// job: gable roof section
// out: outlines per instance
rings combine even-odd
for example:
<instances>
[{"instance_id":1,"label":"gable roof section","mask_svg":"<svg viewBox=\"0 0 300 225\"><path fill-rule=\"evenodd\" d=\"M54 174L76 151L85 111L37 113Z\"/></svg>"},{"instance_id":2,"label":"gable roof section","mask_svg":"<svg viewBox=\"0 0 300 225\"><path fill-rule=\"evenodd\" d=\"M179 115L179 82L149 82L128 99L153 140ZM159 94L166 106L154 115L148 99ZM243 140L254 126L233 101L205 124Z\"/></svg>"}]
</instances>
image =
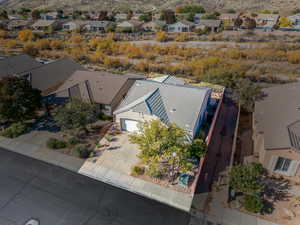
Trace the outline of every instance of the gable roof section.
<instances>
[{"instance_id":1,"label":"gable roof section","mask_svg":"<svg viewBox=\"0 0 300 225\"><path fill-rule=\"evenodd\" d=\"M38 20L31 26L34 27L47 27L52 25L56 23L56 21L54 20Z\"/></svg>"},{"instance_id":2,"label":"gable roof section","mask_svg":"<svg viewBox=\"0 0 300 225\"><path fill-rule=\"evenodd\" d=\"M163 76L156 77L151 79L151 80L162 83L168 84L183 85L185 84L185 81L179 78L174 77L176 76L167 75L163 75Z\"/></svg>"},{"instance_id":3,"label":"gable roof section","mask_svg":"<svg viewBox=\"0 0 300 225\"><path fill-rule=\"evenodd\" d=\"M263 100L255 102L255 108L254 115L257 132L261 132L264 136L264 144L266 149L281 149L293 147L297 145L295 141L299 142L300 132L299 126L300 114L300 83L298 82L264 89L263 91L266 96ZM294 136L295 140L294 140L291 140L291 134Z\"/></svg>"},{"instance_id":4,"label":"gable roof section","mask_svg":"<svg viewBox=\"0 0 300 225\"><path fill-rule=\"evenodd\" d=\"M79 64L67 57L66 57L59 60L46 64L42 65L39 67L30 71L31 73L31 82L33 87L38 89L40 90L45 94L49 93L53 91L63 84L63 82L67 80L75 71L80 70L86 70L83 66Z\"/></svg>"},{"instance_id":5,"label":"gable roof section","mask_svg":"<svg viewBox=\"0 0 300 225\"><path fill-rule=\"evenodd\" d=\"M7 76L16 75L28 72L35 68L39 67L42 65L33 58L25 54L21 55L13 56L6 57L0 60L0 78Z\"/></svg>"},{"instance_id":6,"label":"gable roof section","mask_svg":"<svg viewBox=\"0 0 300 225\"><path fill-rule=\"evenodd\" d=\"M103 71L99 72L89 71L77 71L72 74L70 78L64 82L64 83L58 90L53 93L57 93L64 92L77 85L79 85L82 92L82 96L81 97L90 101L94 101L96 103L103 104L107 104L107 105L111 104L115 97L123 86L128 80L143 79L143 78L139 76L127 75L118 75Z\"/></svg>"},{"instance_id":7,"label":"gable roof section","mask_svg":"<svg viewBox=\"0 0 300 225\"><path fill-rule=\"evenodd\" d=\"M202 108L203 107L207 107L203 105L204 100L210 95L212 89L204 87L197 87L186 85L182 85L166 84L149 80L139 80L141 81L136 81L129 91L126 97L118 108L113 114L117 114L131 110L135 112L142 112L146 114L155 115L161 119L165 123L175 123L183 129L193 131Z\"/></svg>"}]
</instances>

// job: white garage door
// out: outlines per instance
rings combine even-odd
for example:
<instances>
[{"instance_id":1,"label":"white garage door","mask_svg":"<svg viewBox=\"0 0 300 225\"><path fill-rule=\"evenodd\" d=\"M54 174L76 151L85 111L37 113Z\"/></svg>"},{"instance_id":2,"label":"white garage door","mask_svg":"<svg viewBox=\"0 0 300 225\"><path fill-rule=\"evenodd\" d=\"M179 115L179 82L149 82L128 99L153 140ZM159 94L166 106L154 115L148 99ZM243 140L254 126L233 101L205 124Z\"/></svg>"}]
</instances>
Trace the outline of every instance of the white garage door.
<instances>
[{"instance_id":1,"label":"white garage door","mask_svg":"<svg viewBox=\"0 0 300 225\"><path fill-rule=\"evenodd\" d=\"M138 127L138 121L130 120L126 120L124 121L125 125L125 130L130 132L134 132L139 130Z\"/></svg>"}]
</instances>

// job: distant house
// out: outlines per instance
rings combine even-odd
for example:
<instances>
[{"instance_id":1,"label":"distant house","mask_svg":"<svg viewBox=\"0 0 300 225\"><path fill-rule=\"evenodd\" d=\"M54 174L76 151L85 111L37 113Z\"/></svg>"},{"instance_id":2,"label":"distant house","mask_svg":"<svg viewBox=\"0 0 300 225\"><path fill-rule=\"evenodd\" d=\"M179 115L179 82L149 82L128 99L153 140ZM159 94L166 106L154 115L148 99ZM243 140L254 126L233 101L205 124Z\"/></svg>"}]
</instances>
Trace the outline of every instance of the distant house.
<instances>
[{"instance_id":1,"label":"distant house","mask_svg":"<svg viewBox=\"0 0 300 225\"><path fill-rule=\"evenodd\" d=\"M200 21L205 14L206 13L198 13L194 15L194 22L195 24L199 24Z\"/></svg>"},{"instance_id":2,"label":"distant house","mask_svg":"<svg viewBox=\"0 0 300 225\"><path fill-rule=\"evenodd\" d=\"M45 20L54 20L59 19L60 15L58 12L50 12L48 13L41 13L40 15L40 19Z\"/></svg>"},{"instance_id":3,"label":"distant house","mask_svg":"<svg viewBox=\"0 0 300 225\"><path fill-rule=\"evenodd\" d=\"M30 26L32 23L32 21L28 20L10 20L7 25L7 29L10 30L14 31L19 30L30 28Z\"/></svg>"},{"instance_id":4,"label":"distant house","mask_svg":"<svg viewBox=\"0 0 300 225\"><path fill-rule=\"evenodd\" d=\"M177 22L173 24L169 24L167 28L168 32L190 32L194 29L195 25L194 23L184 20Z\"/></svg>"},{"instance_id":5,"label":"distant house","mask_svg":"<svg viewBox=\"0 0 300 225\"><path fill-rule=\"evenodd\" d=\"M33 58L25 54L21 54L23 55L11 56L5 57L0 59L0 79L7 76L15 76L29 78L29 75L32 70L41 66L43 66Z\"/></svg>"},{"instance_id":6,"label":"distant house","mask_svg":"<svg viewBox=\"0 0 300 225\"><path fill-rule=\"evenodd\" d=\"M122 130L130 132L138 131L138 124L147 121L159 119L162 123L167 124L175 123L178 126L186 131L190 140L194 139L199 133L207 114L207 108L210 102L211 90L210 88L202 87L193 87L195 86L177 84L176 79L169 79L161 79L164 81L148 80L144 80L136 81L129 91L126 97L114 113L116 122Z\"/></svg>"},{"instance_id":7,"label":"distant house","mask_svg":"<svg viewBox=\"0 0 300 225\"><path fill-rule=\"evenodd\" d=\"M119 13L114 16L116 22L121 22L127 20L127 16L128 18L127 14L123 13Z\"/></svg>"},{"instance_id":8,"label":"distant house","mask_svg":"<svg viewBox=\"0 0 300 225\"><path fill-rule=\"evenodd\" d=\"M277 14L259 14L255 17L256 23L256 28L259 29L270 30L274 29L277 24L278 24L280 16Z\"/></svg>"},{"instance_id":9,"label":"distant house","mask_svg":"<svg viewBox=\"0 0 300 225\"><path fill-rule=\"evenodd\" d=\"M55 30L58 26L58 21L54 20L39 20L37 21L31 26L33 30L38 31L44 31Z\"/></svg>"},{"instance_id":10,"label":"distant house","mask_svg":"<svg viewBox=\"0 0 300 225\"><path fill-rule=\"evenodd\" d=\"M149 32L155 32L160 31L165 29L166 25L165 21L157 20L153 21L151 21L143 24L142 26L144 31Z\"/></svg>"},{"instance_id":11,"label":"distant house","mask_svg":"<svg viewBox=\"0 0 300 225\"><path fill-rule=\"evenodd\" d=\"M131 86L133 85L136 80L144 79L144 76L130 75L118 75L107 72L76 71L58 90L52 93L56 99L62 99L77 98L87 102L94 103L98 105L100 110L104 113L108 115L112 115L112 113L117 107L122 100L126 95Z\"/></svg>"},{"instance_id":12,"label":"distant house","mask_svg":"<svg viewBox=\"0 0 300 225\"><path fill-rule=\"evenodd\" d=\"M75 21L71 21L64 23L63 22L62 29L65 31L71 31L80 30L84 28L84 26L89 22L87 21L73 20Z\"/></svg>"},{"instance_id":13,"label":"distant house","mask_svg":"<svg viewBox=\"0 0 300 225\"><path fill-rule=\"evenodd\" d=\"M292 25L297 25L295 26L300 25L300 13L297 14L293 15L288 17L288 19L294 24Z\"/></svg>"},{"instance_id":14,"label":"distant house","mask_svg":"<svg viewBox=\"0 0 300 225\"><path fill-rule=\"evenodd\" d=\"M201 29L199 30L208 29L213 32L218 32L220 30L221 24L221 20L207 20L201 19L203 20L200 20L199 24L194 28L197 29Z\"/></svg>"},{"instance_id":15,"label":"distant house","mask_svg":"<svg viewBox=\"0 0 300 225\"><path fill-rule=\"evenodd\" d=\"M124 21L118 24L117 25L117 30L119 31L123 31L136 32L141 30L142 28L143 23L137 20L126 20L128 21Z\"/></svg>"},{"instance_id":16,"label":"distant house","mask_svg":"<svg viewBox=\"0 0 300 225\"><path fill-rule=\"evenodd\" d=\"M41 90L43 95L46 95L54 91L60 87L75 71L80 70L86 70L83 66L77 63L71 59L67 57L60 59L47 64L42 65L39 67L32 69L29 74L30 80L33 87L38 89Z\"/></svg>"},{"instance_id":17,"label":"distant house","mask_svg":"<svg viewBox=\"0 0 300 225\"><path fill-rule=\"evenodd\" d=\"M256 159L273 175L281 176L299 182L300 180L300 171L299 167L300 163L300 116L299 109L300 83L298 82L263 89L265 97L255 103L255 109L253 115L253 134L254 154L245 159L249 161L255 159Z\"/></svg>"},{"instance_id":18,"label":"distant house","mask_svg":"<svg viewBox=\"0 0 300 225\"><path fill-rule=\"evenodd\" d=\"M219 18L222 22L225 28L234 28L235 26L235 21L239 18L240 14L238 13L224 13L226 14L221 14L219 17Z\"/></svg>"},{"instance_id":19,"label":"distant house","mask_svg":"<svg viewBox=\"0 0 300 225\"><path fill-rule=\"evenodd\" d=\"M83 29L87 31L93 32L94 31L102 31L102 32L106 30L112 23L111 21L88 21L84 26L84 28Z\"/></svg>"}]
</instances>

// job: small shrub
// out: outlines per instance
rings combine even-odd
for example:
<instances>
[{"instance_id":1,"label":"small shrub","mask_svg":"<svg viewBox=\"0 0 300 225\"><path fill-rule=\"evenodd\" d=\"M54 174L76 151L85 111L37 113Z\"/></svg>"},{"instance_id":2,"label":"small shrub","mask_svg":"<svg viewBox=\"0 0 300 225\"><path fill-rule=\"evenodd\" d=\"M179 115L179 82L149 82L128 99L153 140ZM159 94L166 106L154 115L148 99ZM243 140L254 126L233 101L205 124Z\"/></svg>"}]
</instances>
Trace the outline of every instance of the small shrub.
<instances>
[{"instance_id":1,"label":"small shrub","mask_svg":"<svg viewBox=\"0 0 300 225\"><path fill-rule=\"evenodd\" d=\"M134 166L132 169L132 175L143 175L144 173L144 168L139 166Z\"/></svg>"},{"instance_id":2,"label":"small shrub","mask_svg":"<svg viewBox=\"0 0 300 225\"><path fill-rule=\"evenodd\" d=\"M20 122L16 123L14 123L9 127L4 130L5 131L0 132L0 136L2 136L10 138L15 138L21 135L26 132L27 128L28 127L24 124Z\"/></svg>"},{"instance_id":3,"label":"small shrub","mask_svg":"<svg viewBox=\"0 0 300 225\"><path fill-rule=\"evenodd\" d=\"M262 201L260 197L253 195L245 195L243 204L245 209L250 212L255 213L260 213L262 210L264 206Z\"/></svg>"},{"instance_id":4,"label":"small shrub","mask_svg":"<svg viewBox=\"0 0 300 225\"><path fill-rule=\"evenodd\" d=\"M189 35L186 33L181 33L177 34L177 36L175 37L175 41L178 42L184 42L189 41Z\"/></svg>"},{"instance_id":5,"label":"small shrub","mask_svg":"<svg viewBox=\"0 0 300 225\"><path fill-rule=\"evenodd\" d=\"M55 138L50 138L47 142L47 147L53 149L61 149L66 147L66 142L65 142L61 140L59 140Z\"/></svg>"},{"instance_id":6,"label":"small shrub","mask_svg":"<svg viewBox=\"0 0 300 225\"><path fill-rule=\"evenodd\" d=\"M112 120L112 116L104 114L105 113L100 113L99 115L99 119L102 120Z\"/></svg>"},{"instance_id":7,"label":"small shrub","mask_svg":"<svg viewBox=\"0 0 300 225\"><path fill-rule=\"evenodd\" d=\"M158 178L159 179L163 177L163 172L161 168L160 168L155 164L150 164L148 170L147 168L146 173L150 176L154 178Z\"/></svg>"},{"instance_id":8,"label":"small shrub","mask_svg":"<svg viewBox=\"0 0 300 225\"><path fill-rule=\"evenodd\" d=\"M161 32L157 32L156 35L156 41L161 42L166 42L168 40L168 36L166 32L164 31L159 31Z\"/></svg>"},{"instance_id":9,"label":"small shrub","mask_svg":"<svg viewBox=\"0 0 300 225\"><path fill-rule=\"evenodd\" d=\"M71 137L70 139L69 137L68 144L72 146L76 145L80 143L80 140L76 137Z\"/></svg>"},{"instance_id":10,"label":"small shrub","mask_svg":"<svg viewBox=\"0 0 300 225\"><path fill-rule=\"evenodd\" d=\"M88 147L84 145L80 145L76 146L75 150L78 154L79 157L85 159L91 156L92 152L89 148L88 150Z\"/></svg>"}]
</instances>

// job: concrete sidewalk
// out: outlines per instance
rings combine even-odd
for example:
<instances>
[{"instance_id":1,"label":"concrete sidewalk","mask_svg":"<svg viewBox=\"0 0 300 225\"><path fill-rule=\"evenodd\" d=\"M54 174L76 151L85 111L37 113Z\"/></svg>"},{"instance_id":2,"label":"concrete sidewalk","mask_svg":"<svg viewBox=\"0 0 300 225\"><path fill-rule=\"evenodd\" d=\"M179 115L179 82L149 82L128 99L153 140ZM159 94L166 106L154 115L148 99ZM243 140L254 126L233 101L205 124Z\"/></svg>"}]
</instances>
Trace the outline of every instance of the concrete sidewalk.
<instances>
[{"instance_id":1,"label":"concrete sidewalk","mask_svg":"<svg viewBox=\"0 0 300 225\"><path fill-rule=\"evenodd\" d=\"M193 198L193 194L175 191L156 184L139 179L112 169L110 169L95 163L91 160L84 160L63 154L43 147L17 140L0 137L0 147L20 154L52 164L89 177L140 195L157 201L179 209L189 213Z\"/></svg>"}]
</instances>

